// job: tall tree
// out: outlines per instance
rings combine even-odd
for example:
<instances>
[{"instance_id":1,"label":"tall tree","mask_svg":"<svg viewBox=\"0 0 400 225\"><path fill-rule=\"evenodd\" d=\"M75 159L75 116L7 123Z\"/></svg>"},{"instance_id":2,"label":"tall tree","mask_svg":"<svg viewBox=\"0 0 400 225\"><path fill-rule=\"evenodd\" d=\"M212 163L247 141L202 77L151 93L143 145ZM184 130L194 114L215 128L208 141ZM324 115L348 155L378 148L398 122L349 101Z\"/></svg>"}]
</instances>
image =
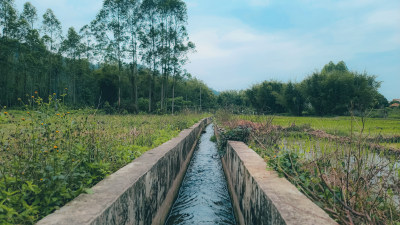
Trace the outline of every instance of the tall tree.
<instances>
[{"instance_id":1,"label":"tall tree","mask_svg":"<svg viewBox=\"0 0 400 225\"><path fill-rule=\"evenodd\" d=\"M344 115L351 107L362 112L368 108L373 106L380 83L376 81L374 76L370 76L366 74L361 74L350 72L344 62L340 62L336 65L332 62L330 62L322 69L320 73L317 72L306 78L302 83L305 94L313 109L317 115Z\"/></svg>"},{"instance_id":2,"label":"tall tree","mask_svg":"<svg viewBox=\"0 0 400 225\"><path fill-rule=\"evenodd\" d=\"M2 32L2 36L8 38L12 38L16 31L17 27L17 13L14 7L14 0L1 0L0 3L0 31Z\"/></svg>"},{"instance_id":3,"label":"tall tree","mask_svg":"<svg viewBox=\"0 0 400 225\"><path fill-rule=\"evenodd\" d=\"M125 47L127 39L126 33L127 25L126 21L128 9L128 0L105 0L100 14L98 15L99 22L104 23L107 31L111 32L113 37L108 39L107 50L111 51L110 58L116 60L118 64L118 107L121 103L121 79L122 61L125 57ZM107 33L103 34L107 36Z\"/></svg>"},{"instance_id":4,"label":"tall tree","mask_svg":"<svg viewBox=\"0 0 400 225\"><path fill-rule=\"evenodd\" d=\"M300 90L300 85L289 82L286 86L284 90L284 103L287 109L293 114L301 117L304 106L305 100Z\"/></svg>"},{"instance_id":5,"label":"tall tree","mask_svg":"<svg viewBox=\"0 0 400 225\"><path fill-rule=\"evenodd\" d=\"M51 9L47 9L43 16L42 27L42 31L44 34L43 38L47 44L50 52L48 59L49 61L49 66L47 82L48 82L48 94L56 93L58 92L57 81L58 83L57 70L55 66L55 57L50 53L57 53L58 49L58 42L61 38L61 23L56 17Z\"/></svg>"},{"instance_id":6,"label":"tall tree","mask_svg":"<svg viewBox=\"0 0 400 225\"><path fill-rule=\"evenodd\" d=\"M138 72L138 47L140 27L140 20L141 16L140 9L140 4L139 0L128 0L127 5L128 3L127 22L127 30L129 34L129 42L128 46L129 56L131 59L131 81L133 88L133 98L135 111L139 110L138 109L138 82L137 78Z\"/></svg>"},{"instance_id":7,"label":"tall tree","mask_svg":"<svg viewBox=\"0 0 400 225\"><path fill-rule=\"evenodd\" d=\"M80 54L81 40L81 36L77 33L73 27L70 27L68 31L67 37L62 43L61 48L71 60L70 61L71 66L70 67L70 75L72 82L72 91L73 103L76 104L76 100L77 90L76 86L77 78L77 67L76 63L77 59Z\"/></svg>"},{"instance_id":8,"label":"tall tree","mask_svg":"<svg viewBox=\"0 0 400 225\"><path fill-rule=\"evenodd\" d=\"M56 52L56 47L55 42L61 39L61 24L59 20L56 17L51 9L47 9L43 16L42 29L44 36L48 36L45 39L49 42L50 46L49 45L49 50L52 52Z\"/></svg>"},{"instance_id":9,"label":"tall tree","mask_svg":"<svg viewBox=\"0 0 400 225\"><path fill-rule=\"evenodd\" d=\"M157 70L159 62L158 57L158 53L157 49L160 42L159 33L157 29L157 25L159 21L158 1L154 0L143 0L141 7L142 16L141 19L141 27L140 38L141 42L142 58L146 65L148 65L151 71L148 77L148 111L151 112L152 110L152 91L153 83Z\"/></svg>"},{"instance_id":10,"label":"tall tree","mask_svg":"<svg viewBox=\"0 0 400 225\"><path fill-rule=\"evenodd\" d=\"M0 58L3 65L0 66L0 74L2 75L0 79L0 92L4 100L2 104L9 105L12 100L15 87L14 88L16 78L15 73L16 68L13 64L15 63L15 57L12 57L17 50L16 42L12 39L16 36L18 25L17 17L17 13L14 7L14 0L0 0L0 33L2 49L0 49Z\"/></svg>"},{"instance_id":11,"label":"tall tree","mask_svg":"<svg viewBox=\"0 0 400 225\"><path fill-rule=\"evenodd\" d=\"M161 99L160 101L161 111L164 112L165 99L167 94L168 77L171 72L171 55L172 51L171 44L173 40L169 32L172 24L172 9L173 5L172 5L170 0L160 0L158 3L158 10L160 17L160 22L157 24L158 26L157 30L159 30L160 39L160 43L157 51L160 58L161 74Z\"/></svg>"},{"instance_id":12,"label":"tall tree","mask_svg":"<svg viewBox=\"0 0 400 225\"><path fill-rule=\"evenodd\" d=\"M179 0L169 0L171 15L171 25L169 31L169 35L171 40L172 52L171 63L173 79L172 86L172 114L174 113L175 91L176 82L182 74L182 67L187 61L187 53L190 51L194 51L195 47L194 43L189 41L188 35L186 27L187 21L187 10L186 5L183 1Z\"/></svg>"},{"instance_id":13,"label":"tall tree","mask_svg":"<svg viewBox=\"0 0 400 225\"><path fill-rule=\"evenodd\" d=\"M30 25L30 29L34 29L34 24L37 20L38 19L37 12L36 8L29 2L26 2L23 7L23 11L21 15L22 18L26 20L29 24Z\"/></svg>"},{"instance_id":14,"label":"tall tree","mask_svg":"<svg viewBox=\"0 0 400 225\"><path fill-rule=\"evenodd\" d=\"M83 47L82 52L88 61L92 60L91 59L91 53L93 49L92 38L92 32L89 25L85 25L80 29L79 34L83 40Z\"/></svg>"}]
</instances>

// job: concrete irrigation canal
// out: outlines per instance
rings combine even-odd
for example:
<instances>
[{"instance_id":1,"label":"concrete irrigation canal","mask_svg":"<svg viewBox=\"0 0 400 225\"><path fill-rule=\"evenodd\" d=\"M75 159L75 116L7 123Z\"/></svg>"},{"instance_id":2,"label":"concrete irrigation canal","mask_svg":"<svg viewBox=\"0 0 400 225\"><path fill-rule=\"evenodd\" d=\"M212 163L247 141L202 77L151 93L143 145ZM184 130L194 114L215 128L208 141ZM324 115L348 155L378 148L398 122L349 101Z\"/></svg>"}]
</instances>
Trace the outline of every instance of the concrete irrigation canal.
<instances>
[{"instance_id":1,"label":"concrete irrigation canal","mask_svg":"<svg viewBox=\"0 0 400 225\"><path fill-rule=\"evenodd\" d=\"M93 187L92 194L82 194L60 209L38 222L39 225L50 224L55 225L72 224L76 225L81 224L89 225L100 224L133 224L137 225L164 224L188 224L192 225L225 224L246 224L250 225L267 224L337 224L325 212L309 200L284 178L279 178L275 172L268 170L265 161L242 142L228 142L226 152L222 158L217 153L214 143L210 142L210 138L213 134L213 127L209 118L207 118L180 133L179 136L146 153Z\"/></svg>"},{"instance_id":2,"label":"concrete irrigation canal","mask_svg":"<svg viewBox=\"0 0 400 225\"><path fill-rule=\"evenodd\" d=\"M209 140L214 134L213 125L208 125L206 129L206 133L202 134L199 144L195 151L180 189L179 194L172 208L169 216L165 225L217 224L225 225L232 224L236 224L232 206L221 162L217 149L216 144Z\"/></svg>"}]
</instances>

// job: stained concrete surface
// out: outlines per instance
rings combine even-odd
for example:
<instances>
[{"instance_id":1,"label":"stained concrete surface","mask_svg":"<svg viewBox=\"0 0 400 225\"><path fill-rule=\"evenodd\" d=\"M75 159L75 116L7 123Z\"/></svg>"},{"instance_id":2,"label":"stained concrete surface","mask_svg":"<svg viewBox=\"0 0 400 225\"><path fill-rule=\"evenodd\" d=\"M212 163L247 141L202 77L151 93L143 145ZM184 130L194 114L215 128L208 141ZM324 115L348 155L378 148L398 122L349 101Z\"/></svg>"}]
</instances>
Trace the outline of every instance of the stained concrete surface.
<instances>
[{"instance_id":1,"label":"stained concrete surface","mask_svg":"<svg viewBox=\"0 0 400 225\"><path fill-rule=\"evenodd\" d=\"M227 150L222 160L225 173L227 177L230 193L234 203L235 213L237 217L239 224L265 225L288 224L286 225L310 224L321 225L323 224L330 225L338 224L326 213L300 192L297 188L284 178L280 178L275 171L267 170L267 165L261 157L251 149L246 146L243 142L229 141L227 145Z\"/></svg>"},{"instance_id":2,"label":"stained concrete surface","mask_svg":"<svg viewBox=\"0 0 400 225\"><path fill-rule=\"evenodd\" d=\"M85 224L90 225L99 224L135 224L139 225L150 224L163 224L179 188L199 136L204 128L210 121L210 119L204 119L190 128L183 131L175 138L154 149L147 152L126 166L122 168L99 183L92 188L94 194L82 194L72 201L60 209L40 220L37 225L62 225L71 224L76 225Z\"/></svg>"}]
</instances>

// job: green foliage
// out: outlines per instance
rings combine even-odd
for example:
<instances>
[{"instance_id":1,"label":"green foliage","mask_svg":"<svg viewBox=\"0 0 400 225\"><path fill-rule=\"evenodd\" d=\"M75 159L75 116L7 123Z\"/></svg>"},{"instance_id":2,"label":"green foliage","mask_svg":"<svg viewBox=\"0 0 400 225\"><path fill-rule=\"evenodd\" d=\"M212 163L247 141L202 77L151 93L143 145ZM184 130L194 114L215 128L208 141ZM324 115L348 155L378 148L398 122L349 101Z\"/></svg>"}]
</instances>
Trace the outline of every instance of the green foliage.
<instances>
[{"instance_id":1,"label":"green foliage","mask_svg":"<svg viewBox=\"0 0 400 225\"><path fill-rule=\"evenodd\" d=\"M336 66L331 62L324 67L320 73L315 73L304 80L301 84L308 99L313 109L317 115L342 115L350 111L348 109L358 110L362 112L374 106L378 95L379 82L375 81L375 77L364 74L360 74L348 71L347 67L345 66L344 62L339 62Z\"/></svg>"},{"instance_id":2,"label":"green foliage","mask_svg":"<svg viewBox=\"0 0 400 225\"><path fill-rule=\"evenodd\" d=\"M263 114L280 113L285 112L284 105L283 93L284 89L284 84L276 81L265 81L262 83L254 86L250 89L246 91L246 95L249 100L251 104L256 110L258 113Z\"/></svg>"},{"instance_id":3,"label":"green foliage","mask_svg":"<svg viewBox=\"0 0 400 225\"><path fill-rule=\"evenodd\" d=\"M277 114L284 115L289 114L297 116L306 115L316 115L320 116L339 115L349 115L350 110L359 115L365 114L371 109L383 109L388 106L388 102L386 98L377 91L381 83L376 81L376 77L365 73L361 74L349 71L345 63L342 61L336 64L330 62L319 72L314 73L299 83L290 82L286 83L275 81L265 81L250 88L244 91L228 91L220 93L217 99L218 106L227 109L236 114ZM383 113L382 118L388 115Z\"/></svg>"},{"instance_id":4,"label":"green foliage","mask_svg":"<svg viewBox=\"0 0 400 225\"><path fill-rule=\"evenodd\" d=\"M187 61L187 52L193 51L195 46L189 39L187 29L187 10L185 2L179 0L167 1L130 1L110 0L104 1L101 9L94 20L80 29L69 28L63 39L61 33L61 23L51 9L45 11L40 29L34 25L38 17L36 8L30 3L26 3L21 14L17 12L12 0L0 1L0 75L0 106L18 107L20 103L17 99L32 96L36 91L42 95L61 95L64 88L68 93L64 100L67 105L77 108L82 107L104 108L109 113L137 113L141 112L156 113L177 113L187 110L212 110L215 106L215 96L205 84L183 71L183 66Z\"/></svg>"},{"instance_id":5,"label":"green foliage","mask_svg":"<svg viewBox=\"0 0 400 225\"><path fill-rule=\"evenodd\" d=\"M26 110L8 110L4 107L0 111L0 224L31 224L62 206L69 201L82 193L91 193L90 188L104 178L138 157L148 150L158 146L178 135L181 130L190 127L205 115L183 114L176 116L122 116L96 115L96 110L72 110L67 108L61 99L56 99L55 95L49 96L46 101L37 94L21 101L20 102ZM62 98L68 97L63 93Z\"/></svg>"},{"instance_id":6,"label":"green foliage","mask_svg":"<svg viewBox=\"0 0 400 225\"><path fill-rule=\"evenodd\" d=\"M322 130L329 134L343 136L349 136L351 132L351 117L303 117L281 116L274 116L273 121L273 125L281 126L290 128L294 123L297 127L310 128L316 130ZM398 109L396 115L396 110L388 110L389 115L387 119L377 118L371 118L367 119L367 123L365 125L365 129L369 135L377 136L380 135L386 137L399 135L400 131L400 122L396 116L400 114ZM248 120L254 122L260 122L269 120L269 116L249 115L237 115L233 116L224 115L231 120ZM354 133L358 135L358 131L362 128L361 118L357 117L353 119L355 122L354 126L355 130Z\"/></svg>"},{"instance_id":7,"label":"green foliage","mask_svg":"<svg viewBox=\"0 0 400 225\"><path fill-rule=\"evenodd\" d=\"M217 143L217 139L215 135L214 135L210 138L210 142L211 141L215 143Z\"/></svg>"},{"instance_id":8,"label":"green foliage","mask_svg":"<svg viewBox=\"0 0 400 225\"><path fill-rule=\"evenodd\" d=\"M283 97L284 95L284 103L285 107L289 110L290 113L297 116L301 116L303 112L305 105L305 99L301 91L301 88L299 84L294 84L290 81L286 86L284 92Z\"/></svg>"},{"instance_id":9,"label":"green foliage","mask_svg":"<svg viewBox=\"0 0 400 225\"><path fill-rule=\"evenodd\" d=\"M246 143L248 140L249 136L251 132L251 129L246 127L239 127L241 126L234 128L222 133L220 133L220 136L218 146L219 151L223 153L221 154L224 154L227 144L227 143L229 140L236 141L241 141Z\"/></svg>"},{"instance_id":10,"label":"green foliage","mask_svg":"<svg viewBox=\"0 0 400 225\"><path fill-rule=\"evenodd\" d=\"M255 150L281 176L286 178L310 199L327 212L333 218L341 224L348 224L348 220L355 224L394 224L399 223L400 219L399 187L400 183L400 163L398 155L400 136L398 127L399 121L395 119L370 119L354 117L340 117L328 118L265 116L233 115L228 114L218 115L217 125L223 130L228 130L239 123L252 128L247 140L249 147ZM274 142L270 140L274 135L278 137ZM388 149L393 148L397 150Z\"/></svg>"}]
</instances>

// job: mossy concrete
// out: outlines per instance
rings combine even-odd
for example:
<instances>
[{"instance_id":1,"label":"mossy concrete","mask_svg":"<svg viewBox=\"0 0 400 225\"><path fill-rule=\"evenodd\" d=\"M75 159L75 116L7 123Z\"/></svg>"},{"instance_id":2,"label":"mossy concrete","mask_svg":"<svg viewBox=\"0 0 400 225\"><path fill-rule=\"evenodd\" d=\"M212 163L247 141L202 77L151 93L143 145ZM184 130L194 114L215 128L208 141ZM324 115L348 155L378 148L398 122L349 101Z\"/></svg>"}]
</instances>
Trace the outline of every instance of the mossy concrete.
<instances>
[{"instance_id":1,"label":"mossy concrete","mask_svg":"<svg viewBox=\"0 0 400 225\"><path fill-rule=\"evenodd\" d=\"M197 142L198 138L205 127L210 121L210 119L204 119L190 128L182 131L179 136L167 142L160 146L145 153L131 163L122 168L99 183L92 188L93 194L82 194L72 201L60 209L40 220L37 225L65 225L69 224L78 225L83 224L87 225L114 224L135 224L139 225L156 224L163 224L168 214L170 208L179 190L180 184L183 178Z\"/></svg>"},{"instance_id":2,"label":"mossy concrete","mask_svg":"<svg viewBox=\"0 0 400 225\"><path fill-rule=\"evenodd\" d=\"M234 210L239 224L256 225L275 225L279 224L296 225L300 224L304 225L308 224L323 225L334 225L338 224L326 214L324 211L305 196L293 185L284 178L280 178L275 171L268 169L266 162L255 152L242 142L228 141L226 152L222 160L224 169L234 207Z\"/></svg>"}]
</instances>

